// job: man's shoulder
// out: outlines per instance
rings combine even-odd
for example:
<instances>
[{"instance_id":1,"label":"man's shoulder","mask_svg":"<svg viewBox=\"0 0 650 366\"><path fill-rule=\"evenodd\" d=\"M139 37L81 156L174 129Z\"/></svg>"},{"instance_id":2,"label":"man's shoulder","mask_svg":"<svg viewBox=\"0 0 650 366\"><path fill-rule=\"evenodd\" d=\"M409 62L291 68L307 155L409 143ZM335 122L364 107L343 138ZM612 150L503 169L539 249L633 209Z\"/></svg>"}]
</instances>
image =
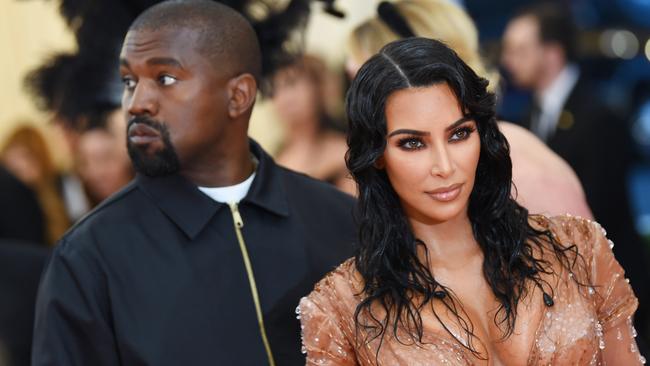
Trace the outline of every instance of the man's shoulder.
<instances>
[{"instance_id":1,"label":"man's shoulder","mask_svg":"<svg viewBox=\"0 0 650 366\"><path fill-rule=\"evenodd\" d=\"M97 228L103 231L108 231L119 230L123 225L128 223L133 215L137 215L139 210L143 207L142 203L147 200L140 193L134 180L123 188L101 203L76 222L66 233L63 237L61 241L73 241L78 238L82 238L91 234L91 229Z\"/></svg>"}]
</instances>

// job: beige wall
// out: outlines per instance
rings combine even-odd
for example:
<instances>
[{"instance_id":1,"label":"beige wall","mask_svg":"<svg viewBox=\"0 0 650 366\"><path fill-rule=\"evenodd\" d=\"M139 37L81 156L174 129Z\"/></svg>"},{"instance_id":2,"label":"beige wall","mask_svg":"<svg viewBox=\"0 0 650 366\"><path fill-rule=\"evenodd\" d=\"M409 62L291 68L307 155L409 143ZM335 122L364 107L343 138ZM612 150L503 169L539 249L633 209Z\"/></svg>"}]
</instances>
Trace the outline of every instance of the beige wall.
<instances>
[{"instance_id":1,"label":"beige wall","mask_svg":"<svg viewBox=\"0 0 650 366\"><path fill-rule=\"evenodd\" d=\"M47 134L49 140L55 147L55 152L60 150L55 136L45 122L47 117L37 111L23 87L23 78L27 72L42 63L43 59L56 51L73 49L74 44L72 35L67 31L65 25L58 13L58 1L32 0L28 1L0 0L0 68L3 72L3 79L0 85L0 144L2 144L9 133L15 128L18 121L28 120L43 128ZM57 161L63 159L60 153L55 153Z\"/></svg>"},{"instance_id":2,"label":"beige wall","mask_svg":"<svg viewBox=\"0 0 650 366\"><path fill-rule=\"evenodd\" d=\"M44 58L59 50L71 50L74 46L73 37L67 30L58 12L58 1L48 0L32 0L28 1L8 0L0 0L0 70L4 71L4 79L0 86L0 145L16 125L17 121L28 119L47 130L46 116L36 110L28 95L24 92L22 81L26 73L43 62ZM364 19L374 14L378 0L339 0L337 5L347 14L347 18L341 20L325 14L321 11L322 3L314 3L312 15L306 35L307 51L323 56L332 67L339 67L343 61L345 52L346 35L352 27ZM281 124L277 120L270 103L259 100L254 114L250 129L251 135L260 141L269 151L275 151L281 140L283 133ZM55 135L48 131L48 135L53 144L57 160L61 160L61 149Z\"/></svg>"},{"instance_id":3,"label":"beige wall","mask_svg":"<svg viewBox=\"0 0 650 366\"><path fill-rule=\"evenodd\" d=\"M336 65L344 61L347 43L347 36L353 27L370 17L376 15L376 7L380 0L339 0L336 4L338 9L342 10L347 16L343 19L336 18L321 11L323 4L314 2L312 6L312 16L306 33L307 47L308 52L319 54L326 59L332 65Z\"/></svg>"}]
</instances>

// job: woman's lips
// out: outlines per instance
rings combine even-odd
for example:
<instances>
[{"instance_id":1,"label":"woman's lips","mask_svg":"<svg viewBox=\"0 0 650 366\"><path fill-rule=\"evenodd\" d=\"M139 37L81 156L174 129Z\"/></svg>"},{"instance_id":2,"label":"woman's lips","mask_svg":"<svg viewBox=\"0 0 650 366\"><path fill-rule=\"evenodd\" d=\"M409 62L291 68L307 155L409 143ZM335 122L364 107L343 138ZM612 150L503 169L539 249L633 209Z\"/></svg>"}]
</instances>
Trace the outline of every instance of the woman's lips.
<instances>
[{"instance_id":1,"label":"woman's lips","mask_svg":"<svg viewBox=\"0 0 650 366\"><path fill-rule=\"evenodd\" d=\"M156 129L148 125L141 123L133 123L128 130L128 137L131 143L139 145L149 144L150 143L159 140L161 136L160 132Z\"/></svg>"},{"instance_id":2,"label":"woman's lips","mask_svg":"<svg viewBox=\"0 0 650 366\"><path fill-rule=\"evenodd\" d=\"M458 197L462 187L462 183L458 183L453 185L426 192L429 196L435 200L442 202L446 202L451 201Z\"/></svg>"}]
</instances>

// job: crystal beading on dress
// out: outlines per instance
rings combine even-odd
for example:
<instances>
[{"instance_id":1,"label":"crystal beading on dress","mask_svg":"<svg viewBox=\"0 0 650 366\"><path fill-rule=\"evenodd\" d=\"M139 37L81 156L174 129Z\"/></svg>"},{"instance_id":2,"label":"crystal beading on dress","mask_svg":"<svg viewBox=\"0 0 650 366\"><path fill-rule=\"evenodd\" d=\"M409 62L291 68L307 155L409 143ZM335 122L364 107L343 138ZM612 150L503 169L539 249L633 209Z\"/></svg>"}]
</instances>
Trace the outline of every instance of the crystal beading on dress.
<instances>
[{"instance_id":1,"label":"crystal beading on dress","mask_svg":"<svg viewBox=\"0 0 650 366\"><path fill-rule=\"evenodd\" d=\"M531 349L516 351L529 353L527 365L617 365L616 361L607 363L606 355L610 352L616 357L634 354L640 364L645 364L645 359L639 352L635 340L636 332L632 324L632 316L638 304L620 266L615 260L611 251L611 243L605 236L605 231L595 222L567 215L553 218L536 218L542 225L547 225L564 245L576 244L589 267L587 272L590 278L577 278L581 282L594 284L585 288L578 286L572 278L582 272L564 273L555 289L554 304L551 308L541 303L530 313L520 313L518 321L527 321L534 316L534 311L543 311L543 315L537 325L526 330L535 334ZM361 343L356 336L353 313L361 297L355 296L362 287L352 260L348 260L317 284L313 293L301 300L297 310L303 327L303 351L307 353L307 365L375 365L376 343ZM386 337L379 353L378 362L383 365L472 365L479 362L476 358L448 335L432 332L424 336L422 345L405 345L390 337ZM425 332L433 327L425 325Z\"/></svg>"}]
</instances>

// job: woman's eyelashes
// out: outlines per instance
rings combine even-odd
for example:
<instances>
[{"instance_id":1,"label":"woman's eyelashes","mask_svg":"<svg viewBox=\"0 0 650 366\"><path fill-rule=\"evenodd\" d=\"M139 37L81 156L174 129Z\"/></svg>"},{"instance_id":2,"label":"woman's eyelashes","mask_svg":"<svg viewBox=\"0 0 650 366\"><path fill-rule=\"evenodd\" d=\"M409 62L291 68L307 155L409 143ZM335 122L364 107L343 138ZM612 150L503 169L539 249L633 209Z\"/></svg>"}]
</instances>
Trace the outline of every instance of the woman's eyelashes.
<instances>
[{"instance_id":1,"label":"woman's eyelashes","mask_svg":"<svg viewBox=\"0 0 650 366\"><path fill-rule=\"evenodd\" d=\"M453 130L451 137L449 139L450 142L455 141L460 141L465 140L470 137L471 134L475 131L475 127L472 125L465 125Z\"/></svg>"},{"instance_id":2,"label":"woman's eyelashes","mask_svg":"<svg viewBox=\"0 0 650 366\"><path fill-rule=\"evenodd\" d=\"M420 136L408 136L402 138L398 140L397 145L400 148L407 151L419 150L426 147L425 139ZM468 139L471 135L476 129L473 125L466 125L457 128L453 130L448 138L448 143L456 143Z\"/></svg>"},{"instance_id":3,"label":"woman's eyelashes","mask_svg":"<svg viewBox=\"0 0 650 366\"><path fill-rule=\"evenodd\" d=\"M418 150L424 147L425 145L421 137L410 136L410 137L401 138L398 142L397 146L402 149L405 150L409 151L414 150Z\"/></svg>"}]
</instances>

